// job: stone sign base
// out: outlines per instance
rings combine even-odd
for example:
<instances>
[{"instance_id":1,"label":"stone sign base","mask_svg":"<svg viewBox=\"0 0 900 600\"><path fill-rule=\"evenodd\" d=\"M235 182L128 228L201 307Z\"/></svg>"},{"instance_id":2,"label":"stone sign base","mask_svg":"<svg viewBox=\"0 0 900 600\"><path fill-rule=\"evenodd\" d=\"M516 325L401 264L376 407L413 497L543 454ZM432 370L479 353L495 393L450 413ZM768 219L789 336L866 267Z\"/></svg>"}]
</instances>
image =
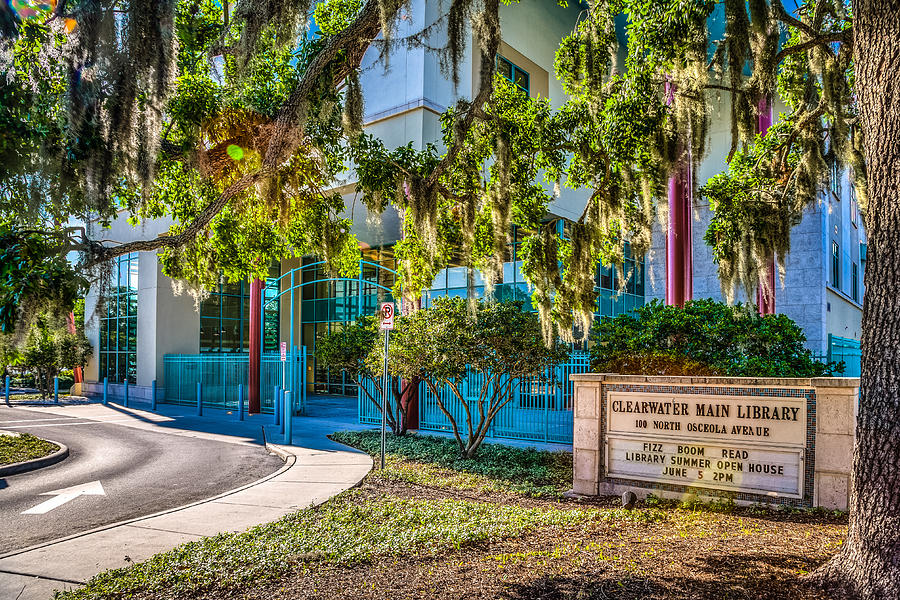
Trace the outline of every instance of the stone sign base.
<instances>
[{"instance_id":1,"label":"stone sign base","mask_svg":"<svg viewBox=\"0 0 900 600\"><path fill-rule=\"evenodd\" d=\"M609 374L572 374L574 385L574 493L582 495L618 495L630 490L643 497L651 493L661 497L680 498L691 495L706 499L727 497L742 505L760 503L848 510L859 380L855 378L759 378L639 376Z\"/></svg>"}]
</instances>

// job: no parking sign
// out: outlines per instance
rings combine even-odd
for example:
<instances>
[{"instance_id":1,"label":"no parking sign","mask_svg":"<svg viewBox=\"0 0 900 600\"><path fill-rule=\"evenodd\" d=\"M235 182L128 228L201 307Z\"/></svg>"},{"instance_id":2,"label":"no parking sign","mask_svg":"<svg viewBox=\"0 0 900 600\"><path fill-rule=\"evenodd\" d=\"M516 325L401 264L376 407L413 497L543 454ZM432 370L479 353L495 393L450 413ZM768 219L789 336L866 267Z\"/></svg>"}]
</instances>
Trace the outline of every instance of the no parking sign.
<instances>
[{"instance_id":1,"label":"no parking sign","mask_svg":"<svg viewBox=\"0 0 900 600\"><path fill-rule=\"evenodd\" d=\"M395 305L391 302L386 302L381 304L381 323L380 330L394 330L394 323Z\"/></svg>"}]
</instances>

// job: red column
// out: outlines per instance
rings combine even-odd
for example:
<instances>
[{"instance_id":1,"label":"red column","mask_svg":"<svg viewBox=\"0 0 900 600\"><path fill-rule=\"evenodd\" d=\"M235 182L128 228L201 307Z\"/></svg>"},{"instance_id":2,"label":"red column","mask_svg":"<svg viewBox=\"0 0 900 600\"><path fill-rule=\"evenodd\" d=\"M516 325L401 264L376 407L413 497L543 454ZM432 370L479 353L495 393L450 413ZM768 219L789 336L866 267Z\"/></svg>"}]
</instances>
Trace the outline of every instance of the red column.
<instances>
[{"instance_id":1,"label":"red column","mask_svg":"<svg viewBox=\"0 0 900 600\"><path fill-rule=\"evenodd\" d=\"M691 193L688 173L691 166L687 165L679 168L678 172L669 179L668 201L669 211L669 220L666 244L666 304L680 306L692 299L692 226Z\"/></svg>"},{"instance_id":2,"label":"red column","mask_svg":"<svg viewBox=\"0 0 900 600\"><path fill-rule=\"evenodd\" d=\"M668 197L669 217L666 245L666 304L680 306L691 300L693 295L692 274L692 173L690 147L687 147L687 157L669 179ZM669 106L675 102L675 84L666 78L666 102ZM679 154L685 149L679 144Z\"/></svg>"},{"instance_id":3,"label":"red column","mask_svg":"<svg viewBox=\"0 0 900 600\"><path fill-rule=\"evenodd\" d=\"M404 379L400 380L401 392L401 398L406 414L406 420L405 424L407 429L419 429L419 386L421 381L418 377L414 377L410 380ZM421 299L411 302L401 298L400 302L401 306L400 313L404 316L411 314L421 308Z\"/></svg>"},{"instance_id":4,"label":"red column","mask_svg":"<svg viewBox=\"0 0 900 600\"><path fill-rule=\"evenodd\" d=\"M759 285L757 289L757 302L759 314L764 315L768 315L775 314L775 262L773 257L768 266L766 277L767 281L768 289L767 291L763 285Z\"/></svg>"},{"instance_id":5,"label":"red column","mask_svg":"<svg viewBox=\"0 0 900 600\"><path fill-rule=\"evenodd\" d=\"M759 285L757 289L757 301L758 310L761 315L775 314L775 259L773 255L767 269L766 281L766 285ZM758 130L761 134L765 135L772 123L772 109L768 97L761 97L759 105L758 126Z\"/></svg>"},{"instance_id":6,"label":"red column","mask_svg":"<svg viewBox=\"0 0 900 600\"><path fill-rule=\"evenodd\" d=\"M74 319L74 313L70 311L66 316L67 329L68 333L74 335L77 333ZM73 370L73 375L74 383L79 383L83 382L83 377L82 366L76 366Z\"/></svg>"},{"instance_id":7,"label":"red column","mask_svg":"<svg viewBox=\"0 0 900 600\"><path fill-rule=\"evenodd\" d=\"M250 287L249 344L248 413L260 413L260 370L262 337L261 333L262 295L263 281L255 278L251 283Z\"/></svg>"}]
</instances>

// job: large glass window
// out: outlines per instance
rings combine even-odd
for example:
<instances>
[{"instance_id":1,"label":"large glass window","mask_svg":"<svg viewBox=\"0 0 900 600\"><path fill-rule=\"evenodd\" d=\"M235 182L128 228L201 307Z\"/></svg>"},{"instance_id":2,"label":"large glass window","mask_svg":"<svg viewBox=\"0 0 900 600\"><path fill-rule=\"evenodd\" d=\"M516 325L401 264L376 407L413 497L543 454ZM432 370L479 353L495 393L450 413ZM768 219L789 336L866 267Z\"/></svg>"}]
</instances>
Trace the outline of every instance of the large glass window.
<instances>
[{"instance_id":1,"label":"large glass window","mask_svg":"<svg viewBox=\"0 0 900 600\"><path fill-rule=\"evenodd\" d=\"M238 282L230 283L221 281L217 290L201 303L200 312L200 351L204 353L211 352L249 352L250 306L250 282ZM263 326L263 352L274 352L278 350L279 338L279 300L273 300L279 293L274 285L264 293L265 308ZM278 274L273 272L266 283L272 283Z\"/></svg>"},{"instance_id":2,"label":"large glass window","mask_svg":"<svg viewBox=\"0 0 900 600\"><path fill-rule=\"evenodd\" d=\"M630 251L630 247L626 245L625 257L622 274L613 266L598 265L597 283L599 296L597 310L595 314L600 317L611 317L628 312L644 304L645 291L644 270L643 261L635 260ZM624 286L621 278L624 274Z\"/></svg>"},{"instance_id":3,"label":"large glass window","mask_svg":"<svg viewBox=\"0 0 900 600\"><path fill-rule=\"evenodd\" d=\"M99 360L99 377L101 381L105 376L111 383L136 382L138 262L138 253L131 253L116 258L108 292L105 301L106 307L100 319Z\"/></svg>"},{"instance_id":4,"label":"large glass window","mask_svg":"<svg viewBox=\"0 0 900 600\"><path fill-rule=\"evenodd\" d=\"M381 302L394 301L392 295L384 289L394 287L394 277L391 272L376 265L380 265L392 270L397 269L391 248L376 249L367 248L362 250L363 265L359 277L354 280L337 280L327 273L318 259L311 257L303 258L302 279L302 299L299 316L302 323L300 334L302 344L306 346L308 359L308 379L312 392L342 395L354 395L358 392L355 382L340 371L331 371L319 363L315 356L316 341L323 336L340 330L347 323L355 321L358 315L376 315Z\"/></svg>"},{"instance_id":5,"label":"large glass window","mask_svg":"<svg viewBox=\"0 0 900 600\"><path fill-rule=\"evenodd\" d=\"M595 282L595 290L598 296L595 314L598 318L623 314L645 304L645 273L643 261L634 259L629 246L625 244L624 285L620 285L621 278L615 267L598 266ZM494 284L493 297L498 300L520 300L526 310L533 310L530 291L522 273L522 262L518 251L530 232L514 226L501 278ZM431 288L423 293L422 308L429 308L435 299L442 296L455 296L466 297L468 293L467 278L467 268L463 266L454 266L452 262L449 267L440 271L433 282ZM476 270L472 293L478 298L485 297L484 283ZM575 331L575 339L587 339L583 332ZM575 344L575 349L585 349L584 341ZM566 238L568 228L560 227L560 234Z\"/></svg>"},{"instance_id":6,"label":"large glass window","mask_svg":"<svg viewBox=\"0 0 900 600\"><path fill-rule=\"evenodd\" d=\"M854 262L851 266L851 296L854 301L859 302L859 283L858 264Z\"/></svg>"}]
</instances>

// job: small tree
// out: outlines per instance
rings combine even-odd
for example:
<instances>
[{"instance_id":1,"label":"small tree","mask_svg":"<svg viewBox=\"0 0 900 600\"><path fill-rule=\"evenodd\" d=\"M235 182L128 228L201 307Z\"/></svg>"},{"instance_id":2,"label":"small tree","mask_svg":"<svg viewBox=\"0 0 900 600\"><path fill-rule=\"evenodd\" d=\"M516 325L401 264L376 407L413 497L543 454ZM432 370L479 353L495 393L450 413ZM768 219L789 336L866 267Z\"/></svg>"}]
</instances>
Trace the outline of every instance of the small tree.
<instances>
[{"instance_id":1,"label":"small tree","mask_svg":"<svg viewBox=\"0 0 900 600\"><path fill-rule=\"evenodd\" d=\"M22 360L21 355L15 343L15 339L13 335L0 333L0 385L4 381L6 376L10 374L10 367L20 366Z\"/></svg>"},{"instance_id":2,"label":"small tree","mask_svg":"<svg viewBox=\"0 0 900 600\"><path fill-rule=\"evenodd\" d=\"M420 376L434 395L440 409L449 421L463 457L468 458L474 456L487 434L494 418L514 397L523 376L543 376L547 369L566 359L567 353L561 345L546 347L537 315L524 310L521 302L478 302L472 311L463 298L438 298L431 307L399 319L391 338L389 367L394 374L409 379ZM465 439L458 421L448 405L451 398L461 405L465 419ZM460 386L468 376L481 383L475 396L466 395ZM444 385L451 391L451 397L447 398L439 391ZM382 350L376 349L372 358L377 359Z\"/></svg>"},{"instance_id":3,"label":"small tree","mask_svg":"<svg viewBox=\"0 0 900 600\"><path fill-rule=\"evenodd\" d=\"M85 363L91 351L91 346L83 332L70 333L64 319L47 312L36 318L29 330L20 349L22 366L33 373L36 384L45 398L51 393L53 378L59 375L61 370L72 369Z\"/></svg>"},{"instance_id":4,"label":"small tree","mask_svg":"<svg viewBox=\"0 0 900 600\"><path fill-rule=\"evenodd\" d=\"M316 356L319 362L328 369L339 370L349 375L358 384L361 394L381 412L384 394L381 363L371 357L375 347L379 345L380 338L377 321L372 316L361 316L352 324L319 338L316 343ZM390 384L393 401L389 406L386 416L387 425L395 435L404 435L408 429L406 415L412 386L408 383L402 383L400 378L390 377ZM372 395L366 383L370 381L376 393Z\"/></svg>"}]
</instances>

